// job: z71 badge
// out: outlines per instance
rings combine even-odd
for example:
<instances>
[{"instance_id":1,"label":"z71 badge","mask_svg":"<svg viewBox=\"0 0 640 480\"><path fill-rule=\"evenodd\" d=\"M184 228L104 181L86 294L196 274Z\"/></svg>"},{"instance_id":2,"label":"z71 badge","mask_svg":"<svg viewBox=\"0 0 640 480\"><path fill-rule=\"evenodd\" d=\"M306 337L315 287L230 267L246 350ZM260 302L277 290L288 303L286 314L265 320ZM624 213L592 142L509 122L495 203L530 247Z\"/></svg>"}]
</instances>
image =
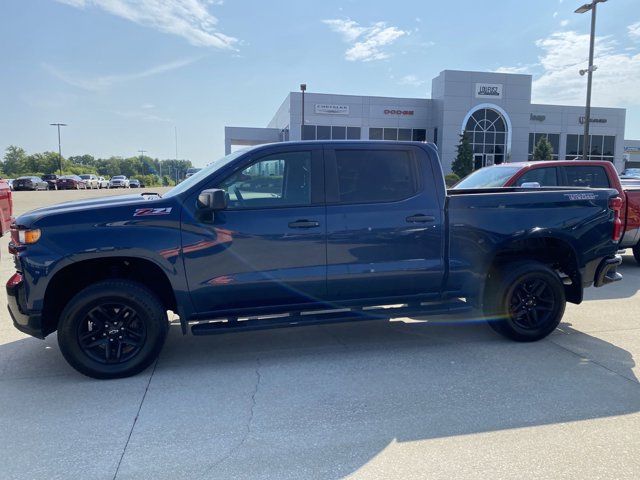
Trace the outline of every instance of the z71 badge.
<instances>
[{"instance_id":1,"label":"z71 badge","mask_svg":"<svg viewBox=\"0 0 640 480\"><path fill-rule=\"evenodd\" d=\"M157 208L139 208L135 210L133 215L134 217L145 216L153 216L168 215L171 213L172 207L161 207Z\"/></svg>"}]
</instances>

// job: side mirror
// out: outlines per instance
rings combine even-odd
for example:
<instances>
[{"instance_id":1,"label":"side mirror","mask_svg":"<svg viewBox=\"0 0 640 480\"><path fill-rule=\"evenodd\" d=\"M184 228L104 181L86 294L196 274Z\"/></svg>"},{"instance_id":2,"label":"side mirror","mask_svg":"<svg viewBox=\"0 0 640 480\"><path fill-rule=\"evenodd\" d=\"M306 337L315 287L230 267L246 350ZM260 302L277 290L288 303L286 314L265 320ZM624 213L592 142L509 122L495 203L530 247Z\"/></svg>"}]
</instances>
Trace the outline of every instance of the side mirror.
<instances>
[{"instance_id":1,"label":"side mirror","mask_svg":"<svg viewBox=\"0 0 640 480\"><path fill-rule=\"evenodd\" d=\"M227 208L227 199L226 192L221 189L206 189L199 194L197 202L197 209L204 211L210 211L223 210Z\"/></svg>"},{"instance_id":2,"label":"side mirror","mask_svg":"<svg viewBox=\"0 0 640 480\"><path fill-rule=\"evenodd\" d=\"M539 188L541 187L540 183L536 182L524 182L519 186L522 188Z\"/></svg>"}]
</instances>

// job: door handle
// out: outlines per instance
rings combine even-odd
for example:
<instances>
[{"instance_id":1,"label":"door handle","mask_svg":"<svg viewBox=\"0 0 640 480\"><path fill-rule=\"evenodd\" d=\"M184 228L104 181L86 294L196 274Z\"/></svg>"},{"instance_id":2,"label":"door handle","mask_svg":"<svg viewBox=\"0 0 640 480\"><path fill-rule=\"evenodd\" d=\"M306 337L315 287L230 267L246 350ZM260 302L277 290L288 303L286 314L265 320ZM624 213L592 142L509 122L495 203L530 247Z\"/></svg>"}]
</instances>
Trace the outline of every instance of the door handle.
<instances>
[{"instance_id":1,"label":"door handle","mask_svg":"<svg viewBox=\"0 0 640 480\"><path fill-rule=\"evenodd\" d=\"M418 214L416 215L406 217L406 221L409 223L428 223L433 222L435 221L435 217L430 215Z\"/></svg>"},{"instance_id":2,"label":"door handle","mask_svg":"<svg viewBox=\"0 0 640 480\"><path fill-rule=\"evenodd\" d=\"M316 221L302 220L296 220L298 221L291 222L287 225L291 228L300 228L304 229L309 228L319 227L320 223Z\"/></svg>"}]
</instances>

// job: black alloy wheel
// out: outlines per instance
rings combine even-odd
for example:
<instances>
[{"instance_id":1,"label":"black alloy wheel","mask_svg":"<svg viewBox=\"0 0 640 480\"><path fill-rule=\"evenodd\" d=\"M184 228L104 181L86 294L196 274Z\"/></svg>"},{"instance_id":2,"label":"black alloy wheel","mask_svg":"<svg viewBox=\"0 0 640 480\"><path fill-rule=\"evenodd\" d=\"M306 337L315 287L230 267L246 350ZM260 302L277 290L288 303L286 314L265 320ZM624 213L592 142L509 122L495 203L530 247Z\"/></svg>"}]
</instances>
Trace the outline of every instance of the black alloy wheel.
<instances>
[{"instance_id":1,"label":"black alloy wheel","mask_svg":"<svg viewBox=\"0 0 640 480\"><path fill-rule=\"evenodd\" d=\"M492 272L487 283L483 308L489 324L495 331L510 339L523 342L537 341L549 335L559 324L564 314L566 300L564 286L557 273L547 266L535 260L522 260L503 265Z\"/></svg>"},{"instance_id":2,"label":"black alloy wheel","mask_svg":"<svg viewBox=\"0 0 640 480\"><path fill-rule=\"evenodd\" d=\"M522 329L537 329L546 324L556 309L556 300L551 287L544 278L540 278L527 279L521 282L514 287L511 292L509 306L509 312L513 322Z\"/></svg>"},{"instance_id":3,"label":"black alloy wheel","mask_svg":"<svg viewBox=\"0 0 640 480\"><path fill-rule=\"evenodd\" d=\"M118 302L106 302L93 307L78 324L77 338L81 349L87 356L100 363L109 364L127 362L139 353L146 340L146 326L139 316L134 307Z\"/></svg>"},{"instance_id":4,"label":"black alloy wheel","mask_svg":"<svg viewBox=\"0 0 640 480\"><path fill-rule=\"evenodd\" d=\"M69 364L79 372L94 378L105 379L127 377L140 372L153 363L160 353L168 332L169 325L165 307L156 294L138 282L122 279L111 279L95 283L78 292L68 303L60 315L57 337L61 352Z\"/></svg>"}]
</instances>

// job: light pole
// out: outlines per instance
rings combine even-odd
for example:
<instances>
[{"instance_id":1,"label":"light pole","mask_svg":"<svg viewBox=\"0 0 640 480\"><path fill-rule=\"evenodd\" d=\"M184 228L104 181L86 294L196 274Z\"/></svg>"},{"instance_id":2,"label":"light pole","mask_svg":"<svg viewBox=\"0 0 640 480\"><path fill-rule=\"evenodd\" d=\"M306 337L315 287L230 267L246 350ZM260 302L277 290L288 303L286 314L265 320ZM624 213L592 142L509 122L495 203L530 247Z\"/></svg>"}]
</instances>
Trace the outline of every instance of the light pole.
<instances>
[{"instance_id":1,"label":"light pole","mask_svg":"<svg viewBox=\"0 0 640 480\"><path fill-rule=\"evenodd\" d=\"M588 69L584 70L580 70L580 75L587 73L587 92L585 113L584 122L583 159L588 160L589 156L590 144L589 132L590 124L591 96L592 84L592 74L597 68L593 64L596 17L597 4L606 2L608 0L593 0L591 3L585 4L574 11L580 14L591 11L591 24L590 39L589 62Z\"/></svg>"},{"instance_id":2,"label":"light pole","mask_svg":"<svg viewBox=\"0 0 640 480\"><path fill-rule=\"evenodd\" d=\"M57 127L58 139L59 161L59 170L61 177L62 175L62 165L61 144L61 138L60 127L68 126L66 125L68 124L60 123L51 123L50 126L55 126Z\"/></svg>"},{"instance_id":3,"label":"light pole","mask_svg":"<svg viewBox=\"0 0 640 480\"><path fill-rule=\"evenodd\" d=\"M302 93L302 109L301 114L302 112L301 129L301 141L302 139L304 126L305 124L305 93L307 88L307 84L300 84L300 89Z\"/></svg>"},{"instance_id":4,"label":"light pole","mask_svg":"<svg viewBox=\"0 0 640 480\"><path fill-rule=\"evenodd\" d=\"M140 153L140 158L142 166L143 171L143 175L145 175L145 167L144 158L144 154L147 153L145 150L141 149L137 152Z\"/></svg>"}]
</instances>

